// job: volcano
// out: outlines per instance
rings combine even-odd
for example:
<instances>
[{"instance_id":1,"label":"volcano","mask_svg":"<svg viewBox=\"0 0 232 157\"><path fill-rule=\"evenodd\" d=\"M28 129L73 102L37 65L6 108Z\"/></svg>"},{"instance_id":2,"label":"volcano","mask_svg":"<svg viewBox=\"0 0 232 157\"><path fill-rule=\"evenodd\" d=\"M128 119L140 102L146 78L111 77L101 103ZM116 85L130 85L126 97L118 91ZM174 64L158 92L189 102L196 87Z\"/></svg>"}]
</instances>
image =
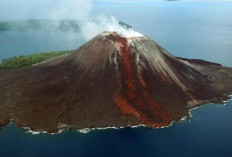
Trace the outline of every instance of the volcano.
<instances>
[{"instance_id":1,"label":"volcano","mask_svg":"<svg viewBox=\"0 0 232 157\"><path fill-rule=\"evenodd\" d=\"M159 45L147 37L143 36L139 37L125 37L121 36L115 32L103 32L70 54L54 58L50 60L32 67L10 70L0 70L0 125L3 126L12 121L17 125L21 127L29 127L33 130L40 131L56 132L60 129L66 128L73 129L77 129L103 127L111 127L132 126L142 124L153 128L167 126L173 121L177 121L188 115L188 110L197 106L207 103L220 103L228 98L232 91L232 68L224 67L219 64L201 60L194 59L176 58L169 53Z\"/></svg>"}]
</instances>

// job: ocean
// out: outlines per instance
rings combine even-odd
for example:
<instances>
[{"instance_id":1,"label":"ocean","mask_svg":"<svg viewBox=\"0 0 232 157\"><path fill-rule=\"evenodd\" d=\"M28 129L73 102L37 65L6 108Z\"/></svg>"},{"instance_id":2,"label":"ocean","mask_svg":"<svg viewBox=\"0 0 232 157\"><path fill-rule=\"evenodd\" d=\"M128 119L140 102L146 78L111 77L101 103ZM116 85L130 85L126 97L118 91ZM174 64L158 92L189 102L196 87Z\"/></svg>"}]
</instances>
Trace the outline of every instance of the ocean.
<instances>
[{"instance_id":1,"label":"ocean","mask_svg":"<svg viewBox=\"0 0 232 157\"><path fill-rule=\"evenodd\" d=\"M142 127L134 128L95 130L85 134L79 132L67 130L55 135L41 134L34 135L12 124L7 125L0 130L0 157L19 157L64 156L107 156L116 157L123 156L150 157L161 156L168 157L172 156L185 157L199 156L222 157L232 157L232 124L230 119L232 119L232 99L226 105L218 104L208 104L191 111L192 116L181 122L174 122L171 127L160 129L151 129ZM116 18L133 26L134 29L142 33L155 41L175 56L191 58L198 58L219 63L225 66L232 67L232 4L228 2L220 3L219 2L207 3L191 2L193 3L181 2L161 3L157 6L132 7L126 6L109 7L101 6L94 8L93 14L99 14L114 15ZM77 48L86 42L78 32L56 31L2 31L0 34L0 60L10 57L35 53L62 50L71 50Z\"/></svg>"}]
</instances>

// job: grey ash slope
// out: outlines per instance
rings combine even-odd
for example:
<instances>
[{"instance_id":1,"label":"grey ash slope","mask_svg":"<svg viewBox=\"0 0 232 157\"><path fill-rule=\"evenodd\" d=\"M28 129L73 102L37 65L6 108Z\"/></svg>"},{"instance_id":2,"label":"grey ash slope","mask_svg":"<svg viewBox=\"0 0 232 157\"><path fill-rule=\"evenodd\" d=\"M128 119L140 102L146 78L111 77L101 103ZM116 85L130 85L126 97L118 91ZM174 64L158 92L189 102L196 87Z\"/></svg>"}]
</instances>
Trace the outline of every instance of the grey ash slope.
<instances>
[{"instance_id":1,"label":"grey ash slope","mask_svg":"<svg viewBox=\"0 0 232 157\"><path fill-rule=\"evenodd\" d=\"M45 130L51 132L57 132L60 127L63 126L76 129L113 126L118 127L128 125L144 124L150 127L157 127L169 125L172 120L177 120L187 115L189 109L202 104L210 102L220 102L226 99L228 95L232 92L232 69L206 62L198 62L194 60L175 58L156 43L147 37L127 38L122 37L114 32L104 32L94 38L79 48L74 53L53 59L47 62L31 67L12 70L0 70L0 125L4 127L12 118L16 125L23 127L29 127L33 130Z\"/></svg>"}]
</instances>

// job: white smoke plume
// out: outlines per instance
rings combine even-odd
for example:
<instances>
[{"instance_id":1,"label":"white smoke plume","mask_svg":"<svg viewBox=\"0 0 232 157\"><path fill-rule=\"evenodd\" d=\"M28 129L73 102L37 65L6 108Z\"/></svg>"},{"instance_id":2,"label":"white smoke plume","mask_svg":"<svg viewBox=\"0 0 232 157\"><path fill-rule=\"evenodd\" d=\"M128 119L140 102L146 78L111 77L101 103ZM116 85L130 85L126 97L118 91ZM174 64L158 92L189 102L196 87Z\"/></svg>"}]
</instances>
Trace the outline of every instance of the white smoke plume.
<instances>
[{"instance_id":1,"label":"white smoke plume","mask_svg":"<svg viewBox=\"0 0 232 157\"><path fill-rule=\"evenodd\" d=\"M111 16L109 17L103 16L99 16L93 20L85 21L81 26L81 32L84 38L84 39L88 40L92 38L98 34L104 31L108 31L111 32L115 31L116 32L120 35L124 37L136 37L143 36L142 34L135 31L131 28L127 28L119 24L119 20L118 22L115 17Z\"/></svg>"},{"instance_id":2,"label":"white smoke plume","mask_svg":"<svg viewBox=\"0 0 232 157\"><path fill-rule=\"evenodd\" d=\"M119 34L125 37L142 36L143 35L139 33L130 28L126 28L119 24L115 17L111 16L112 17L101 16L91 17L91 13L93 9L93 5L92 0L39 0L41 1L35 0L0 0L0 21L22 20L23 19L45 19L68 20L80 20L80 32L84 39L87 41L103 31L115 31ZM122 21L126 23L128 21ZM57 25L60 25L58 21Z\"/></svg>"}]
</instances>

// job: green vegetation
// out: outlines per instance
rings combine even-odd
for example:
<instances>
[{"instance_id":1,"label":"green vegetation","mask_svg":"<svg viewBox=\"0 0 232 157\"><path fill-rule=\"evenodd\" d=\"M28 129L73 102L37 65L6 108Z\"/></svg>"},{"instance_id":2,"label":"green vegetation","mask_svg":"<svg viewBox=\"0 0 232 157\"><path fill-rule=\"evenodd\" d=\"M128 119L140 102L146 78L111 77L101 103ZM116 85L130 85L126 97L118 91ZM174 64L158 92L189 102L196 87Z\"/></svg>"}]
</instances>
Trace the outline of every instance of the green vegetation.
<instances>
[{"instance_id":1,"label":"green vegetation","mask_svg":"<svg viewBox=\"0 0 232 157\"><path fill-rule=\"evenodd\" d=\"M85 21L77 20L58 20L42 19L39 19L35 20L28 20L12 21L0 22L0 31L21 31L32 30L55 31L59 30L64 31L79 31L80 25ZM132 28L131 26L123 22L120 22L119 20L119 24L127 29ZM97 20L92 20L95 21Z\"/></svg>"},{"instance_id":2,"label":"green vegetation","mask_svg":"<svg viewBox=\"0 0 232 157\"><path fill-rule=\"evenodd\" d=\"M30 55L26 56L13 57L11 58L2 60L2 62L0 64L0 69L14 69L22 67L31 66L35 64L37 64L47 60L54 57L59 56L73 52L74 51L71 50L67 51L62 51L46 52L35 54Z\"/></svg>"}]
</instances>

